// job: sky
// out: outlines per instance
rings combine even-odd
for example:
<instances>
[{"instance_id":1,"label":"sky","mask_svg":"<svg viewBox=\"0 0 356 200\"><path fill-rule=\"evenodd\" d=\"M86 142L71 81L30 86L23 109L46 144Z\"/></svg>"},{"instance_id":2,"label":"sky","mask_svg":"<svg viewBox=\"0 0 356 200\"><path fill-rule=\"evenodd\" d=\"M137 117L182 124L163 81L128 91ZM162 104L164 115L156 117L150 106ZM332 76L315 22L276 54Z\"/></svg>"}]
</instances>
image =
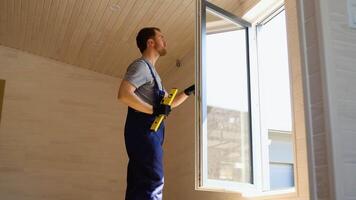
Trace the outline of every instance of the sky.
<instances>
[{"instance_id":1,"label":"sky","mask_svg":"<svg viewBox=\"0 0 356 200\"><path fill-rule=\"evenodd\" d=\"M263 119L267 120L268 129L272 129L288 131L292 130L290 87L288 59L287 44L285 21L285 13L283 12L267 23L259 28L257 35L258 47L258 68L259 72L261 108L263 115ZM211 106L240 111L244 112L248 112L247 80L245 30L240 30L221 33L213 34L207 36L206 64L207 104Z\"/></svg>"}]
</instances>

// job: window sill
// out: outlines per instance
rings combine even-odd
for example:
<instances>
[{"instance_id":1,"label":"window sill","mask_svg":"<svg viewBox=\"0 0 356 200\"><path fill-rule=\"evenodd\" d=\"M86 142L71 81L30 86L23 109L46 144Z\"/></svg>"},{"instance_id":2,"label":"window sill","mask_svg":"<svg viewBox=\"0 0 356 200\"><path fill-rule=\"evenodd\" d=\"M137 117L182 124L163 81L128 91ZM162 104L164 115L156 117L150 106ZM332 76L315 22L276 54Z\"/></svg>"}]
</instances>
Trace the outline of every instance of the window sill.
<instances>
[{"instance_id":1,"label":"window sill","mask_svg":"<svg viewBox=\"0 0 356 200\"><path fill-rule=\"evenodd\" d=\"M222 188L208 187L197 187L196 190L199 191L205 191L223 193L227 193L240 195L243 199L271 199L275 200L278 199L293 198L298 196L295 188L281 189L282 190L267 191L263 192L255 189L250 188L236 189L227 188L227 189Z\"/></svg>"},{"instance_id":2,"label":"window sill","mask_svg":"<svg viewBox=\"0 0 356 200\"><path fill-rule=\"evenodd\" d=\"M250 191L242 193L243 198L244 197L251 198L258 198L260 197L277 199L279 198L288 196L289 197L296 197L296 192L295 188L288 188L290 189L285 189L270 191L261 192L257 191Z\"/></svg>"}]
</instances>

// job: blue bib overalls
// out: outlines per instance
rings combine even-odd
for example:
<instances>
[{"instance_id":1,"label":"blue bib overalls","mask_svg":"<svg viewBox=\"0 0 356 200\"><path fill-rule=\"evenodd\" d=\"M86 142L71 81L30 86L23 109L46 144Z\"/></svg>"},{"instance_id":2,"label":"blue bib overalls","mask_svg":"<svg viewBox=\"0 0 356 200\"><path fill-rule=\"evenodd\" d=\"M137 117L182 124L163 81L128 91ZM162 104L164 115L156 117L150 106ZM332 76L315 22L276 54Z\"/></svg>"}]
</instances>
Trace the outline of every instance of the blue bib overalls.
<instances>
[{"instance_id":1,"label":"blue bib overalls","mask_svg":"<svg viewBox=\"0 0 356 200\"><path fill-rule=\"evenodd\" d=\"M162 147L164 139L164 126L163 122L157 132L150 131L150 127L156 116L136 111L129 106L125 126L125 144L129 160L127 172L127 186L125 200L162 200L162 192L164 183L163 168L163 151ZM159 86L150 66L146 62L154 79L155 83L154 89L155 97L154 101L158 104L164 96L164 91L159 90Z\"/></svg>"}]
</instances>

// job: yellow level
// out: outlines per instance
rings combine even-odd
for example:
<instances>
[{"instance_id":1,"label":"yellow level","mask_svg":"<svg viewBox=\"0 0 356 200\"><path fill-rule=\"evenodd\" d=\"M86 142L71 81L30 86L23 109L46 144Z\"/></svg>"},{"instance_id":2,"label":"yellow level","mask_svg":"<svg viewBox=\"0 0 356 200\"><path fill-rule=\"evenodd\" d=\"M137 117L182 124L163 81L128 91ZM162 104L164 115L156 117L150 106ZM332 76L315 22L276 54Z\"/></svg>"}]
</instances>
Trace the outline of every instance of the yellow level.
<instances>
[{"instance_id":1,"label":"yellow level","mask_svg":"<svg viewBox=\"0 0 356 200\"><path fill-rule=\"evenodd\" d=\"M174 88L172 88L168 96L162 99L161 103L167 105L171 105L178 92L178 89ZM150 130L156 132L160 126L165 117L165 115L160 115L156 117L150 128Z\"/></svg>"}]
</instances>

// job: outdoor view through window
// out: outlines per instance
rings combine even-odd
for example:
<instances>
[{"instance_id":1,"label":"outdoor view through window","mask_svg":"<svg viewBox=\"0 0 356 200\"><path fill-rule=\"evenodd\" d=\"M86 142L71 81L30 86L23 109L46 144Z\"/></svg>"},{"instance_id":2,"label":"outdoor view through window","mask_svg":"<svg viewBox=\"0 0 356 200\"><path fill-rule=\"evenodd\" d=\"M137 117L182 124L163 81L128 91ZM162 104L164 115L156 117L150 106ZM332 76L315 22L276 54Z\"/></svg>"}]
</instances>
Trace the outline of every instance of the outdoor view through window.
<instances>
[{"instance_id":1,"label":"outdoor view through window","mask_svg":"<svg viewBox=\"0 0 356 200\"><path fill-rule=\"evenodd\" d=\"M247 183L251 183L251 152L249 118L249 108L247 70L247 55L246 32L245 28L207 12L206 62L206 92L207 114L207 148L208 179L213 180L221 180Z\"/></svg>"},{"instance_id":2,"label":"outdoor view through window","mask_svg":"<svg viewBox=\"0 0 356 200\"><path fill-rule=\"evenodd\" d=\"M272 17L256 26L257 53L253 55L257 61L258 74L250 74L248 63L247 29L207 11L206 22L206 49L204 77L205 87L204 93L206 116L204 120L204 154L203 159L205 164L206 182L216 186L225 186L242 183L253 184L254 177L253 156L254 147L252 143L253 137L266 137L266 141L259 143L263 146L257 149L267 149L267 154L260 153L265 157L266 163L262 163L262 172L256 174L264 174L260 177L265 183L264 190L274 190L294 187L294 164L292 115L289 66L288 59L285 13L282 8ZM257 93L259 108L259 121L250 121L251 111L250 105L255 105L251 99L250 93ZM257 90L253 91L250 86L250 76L258 76ZM251 132L257 123L259 132Z\"/></svg>"}]
</instances>

